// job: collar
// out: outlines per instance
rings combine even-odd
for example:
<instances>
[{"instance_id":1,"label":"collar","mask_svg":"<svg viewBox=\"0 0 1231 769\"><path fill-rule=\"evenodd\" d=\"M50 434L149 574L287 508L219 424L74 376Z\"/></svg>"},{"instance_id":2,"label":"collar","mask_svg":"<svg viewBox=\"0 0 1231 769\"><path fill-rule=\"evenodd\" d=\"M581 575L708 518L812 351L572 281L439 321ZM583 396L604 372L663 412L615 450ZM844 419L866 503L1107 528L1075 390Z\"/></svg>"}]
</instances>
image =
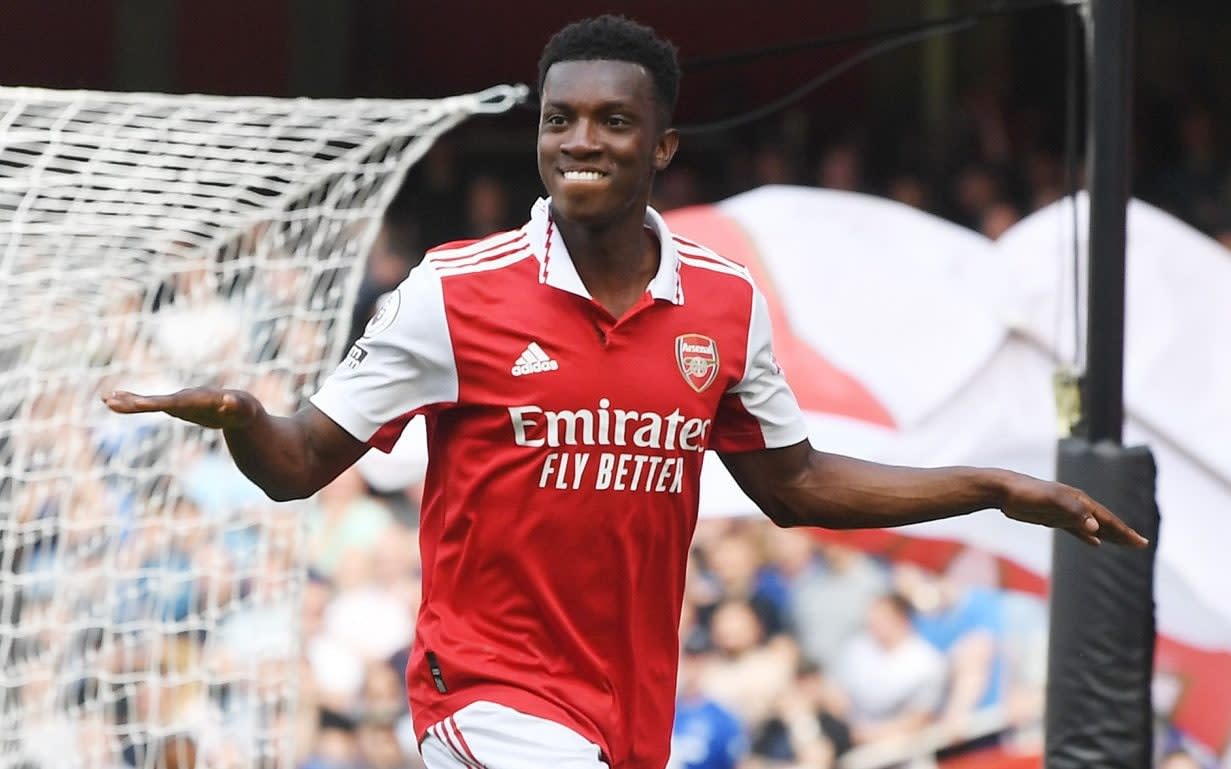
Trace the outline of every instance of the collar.
<instances>
[{"instance_id":1,"label":"collar","mask_svg":"<svg viewBox=\"0 0 1231 769\"><path fill-rule=\"evenodd\" d=\"M550 198L539 198L531 210L530 219L524 227L532 251L539 262L539 282L561 289L588 299L592 299L581 280L559 230L555 227L550 208ZM672 234L660 214L651 207L646 207L645 226L655 234L660 245L660 261L658 270L647 288L653 298L666 300L682 306L684 299L679 274L679 257Z\"/></svg>"}]
</instances>

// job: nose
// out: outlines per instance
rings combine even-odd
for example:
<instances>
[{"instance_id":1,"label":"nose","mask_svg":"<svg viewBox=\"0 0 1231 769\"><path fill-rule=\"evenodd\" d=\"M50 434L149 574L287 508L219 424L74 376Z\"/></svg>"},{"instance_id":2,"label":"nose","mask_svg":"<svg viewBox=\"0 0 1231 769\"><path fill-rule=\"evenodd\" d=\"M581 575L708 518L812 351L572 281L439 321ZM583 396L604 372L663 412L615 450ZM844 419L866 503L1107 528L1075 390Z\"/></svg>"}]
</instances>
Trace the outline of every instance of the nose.
<instances>
[{"instance_id":1,"label":"nose","mask_svg":"<svg viewBox=\"0 0 1231 769\"><path fill-rule=\"evenodd\" d=\"M562 152L573 157L584 157L598 153L601 149L595 124L591 120L576 120L568 131L560 147Z\"/></svg>"}]
</instances>

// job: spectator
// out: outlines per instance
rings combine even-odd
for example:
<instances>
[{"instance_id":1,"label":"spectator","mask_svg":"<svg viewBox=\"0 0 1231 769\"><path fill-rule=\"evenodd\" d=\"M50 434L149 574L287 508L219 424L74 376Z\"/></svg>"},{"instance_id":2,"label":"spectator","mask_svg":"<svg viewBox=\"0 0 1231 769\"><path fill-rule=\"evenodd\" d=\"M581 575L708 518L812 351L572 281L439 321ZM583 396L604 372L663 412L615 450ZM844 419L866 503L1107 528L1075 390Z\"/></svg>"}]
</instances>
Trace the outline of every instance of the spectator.
<instances>
[{"instance_id":1,"label":"spectator","mask_svg":"<svg viewBox=\"0 0 1231 769\"><path fill-rule=\"evenodd\" d=\"M790 684L797 657L793 644L788 641L771 646L764 645L764 632L756 613L747 601L729 600L719 605L713 614L711 628L713 646L716 653L706 666L701 679L702 689L716 701L731 710L747 725L754 728L768 717L776 700Z\"/></svg>"},{"instance_id":2,"label":"spectator","mask_svg":"<svg viewBox=\"0 0 1231 769\"><path fill-rule=\"evenodd\" d=\"M403 753L392 723L363 721L358 727L356 733L358 751L363 769L411 769L414 765Z\"/></svg>"},{"instance_id":3,"label":"spectator","mask_svg":"<svg viewBox=\"0 0 1231 769\"><path fill-rule=\"evenodd\" d=\"M700 643L684 643L681 654L679 673L679 688L671 744L671 757L668 763L669 769L737 769L748 747L744 727L735 715L705 693L701 685L707 657Z\"/></svg>"},{"instance_id":4,"label":"spectator","mask_svg":"<svg viewBox=\"0 0 1231 769\"><path fill-rule=\"evenodd\" d=\"M387 660L410 644L414 629L414 605L410 603L400 584L385 584L377 579L371 548L349 550L340 558L343 565L334 575L339 591L324 612L325 634L367 662ZM395 525L384 536L404 542L406 534Z\"/></svg>"},{"instance_id":5,"label":"spectator","mask_svg":"<svg viewBox=\"0 0 1231 769\"><path fill-rule=\"evenodd\" d=\"M301 611L297 593L292 590L290 553L287 549L267 547L255 562L251 587L233 609L224 616L219 624L215 651L219 656L219 664L230 670L245 668L257 661L287 658L298 642L296 615Z\"/></svg>"},{"instance_id":6,"label":"spectator","mask_svg":"<svg viewBox=\"0 0 1231 769\"><path fill-rule=\"evenodd\" d=\"M503 182L497 178L489 175L482 175L472 178L467 187L466 202L467 230L465 237L480 238L495 232L502 231L510 228L509 203L507 191Z\"/></svg>"},{"instance_id":7,"label":"spectator","mask_svg":"<svg viewBox=\"0 0 1231 769\"><path fill-rule=\"evenodd\" d=\"M892 594L878 599L870 607L864 631L857 635L847 644L835 673L838 683L849 698L847 717L855 744L908 738L932 721L943 700L946 673L944 657L915 631L911 622L912 608L902 595Z\"/></svg>"},{"instance_id":8,"label":"spectator","mask_svg":"<svg viewBox=\"0 0 1231 769\"><path fill-rule=\"evenodd\" d=\"M797 669L794 685L779 698L773 714L754 739L752 750L758 769L772 769L794 767L813 769L829 769L851 745L850 730L846 723L835 714L845 709L845 696L822 673L821 668L804 661Z\"/></svg>"},{"instance_id":9,"label":"spectator","mask_svg":"<svg viewBox=\"0 0 1231 769\"><path fill-rule=\"evenodd\" d=\"M1025 166L1025 182L1028 188L1029 204L1031 210L1037 210L1053 203L1065 196L1067 192L1064 186L1064 175L1060 160L1052 153L1042 150L1037 150L1028 154ZM1080 162L1077 173L1081 173Z\"/></svg>"},{"instance_id":10,"label":"spectator","mask_svg":"<svg viewBox=\"0 0 1231 769\"><path fill-rule=\"evenodd\" d=\"M1163 756L1159 762L1158 769L1205 769L1202 763L1190 753L1181 749L1173 751Z\"/></svg>"},{"instance_id":11,"label":"spectator","mask_svg":"<svg viewBox=\"0 0 1231 769\"><path fill-rule=\"evenodd\" d=\"M1003 199L1005 193L1003 181L995 174L991 167L973 162L962 169L953 182L953 217L956 222L971 229L979 229L985 212L998 201Z\"/></svg>"},{"instance_id":12,"label":"spectator","mask_svg":"<svg viewBox=\"0 0 1231 769\"><path fill-rule=\"evenodd\" d=\"M851 142L842 142L829 147L822 153L817 169L817 186L828 189L855 192L863 190L863 163L862 154L858 146Z\"/></svg>"},{"instance_id":13,"label":"spectator","mask_svg":"<svg viewBox=\"0 0 1231 769\"><path fill-rule=\"evenodd\" d=\"M651 204L659 211L667 211L701 203L698 178L694 169L683 165L673 164L669 169L656 177L654 194Z\"/></svg>"},{"instance_id":14,"label":"spectator","mask_svg":"<svg viewBox=\"0 0 1231 769\"><path fill-rule=\"evenodd\" d=\"M825 669L833 670L845 645L861 628L873 602L888 591L888 580L883 570L868 556L852 548L827 542L819 546L824 559L819 562L810 561L806 568L795 567L791 579L790 620L804 657ZM807 532L783 530L774 539L779 545L779 559L786 557L781 552L781 547L798 548L814 536ZM798 561L800 555L788 556Z\"/></svg>"},{"instance_id":15,"label":"spectator","mask_svg":"<svg viewBox=\"0 0 1231 769\"><path fill-rule=\"evenodd\" d=\"M933 196L929 188L921 178L913 174L902 174L892 178L886 188L886 195L891 199L924 211L931 211L934 205Z\"/></svg>"},{"instance_id":16,"label":"spectator","mask_svg":"<svg viewBox=\"0 0 1231 769\"><path fill-rule=\"evenodd\" d=\"M393 523L393 516L384 505L367 495L362 477L358 469L351 467L317 494L311 520L312 533L310 543L312 566L324 576L332 575L342 555L348 551L364 552L369 550L386 535Z\"/></svg>"},{"instance_id":17,"label":"spectator","mask_svg":"<svg viewBox=\"0 0 1231 769\"><path fill-rule=\"evenodd\" d=\"M127 769L127 765L121 760L114 741L110 738L108 726L105 719L99 714L78 716L75 720L75 733L74 754L83 769ZM62 757L65 745L55 746ZM48 763L54 765L54 757Z\"/></svg>"},{"instance_id":18,"label":"spectator","mask_svg":"<svg viewBox=\"0 0 1231 769\"><path fill-rule=\"evenodd\" d=\"M1000 595L1004 621L1005 693L1005 715L1014 728L1011 743L1014 749L1042 752L1044 740L1042 717L1044 713L1048 638L1048 605L1045 597L1014 591L1005 591Z\"/></svg>"},{"instance_id":19,"label":"spectator","mask_svg":"<svg viewBox=\"0 0 1231 769\"><path fill-rule=\"evenodd\" d=\"M1229 205L1219 218L1214 228L1213 235L1216 240L1227 249L1231 251L1231 205Z\"/></svg>"},{"instance_id":20,"label":"spectator","mask_svg":"<svg viewBox=\"0 0 1231 769\"><path fill-rule=\"evenodd\" d=\"M348 342L352 342L359 338L384 297L398 285L423 258L423 252L418 235L418 226L411 211L404 210L409 196L405 187L398 194L383 218L375 239L368 253L364 274L351 314Z\"/></svg>"},{"instance_id":21,"label":"spectator","mask_svg":"<svg viewBox=\"0 0 1231 769\"><path fill-rule=\"evenodd\" d=\"M1220 153L1212 115L1205 106L1191 106L1183 116L1179 129L1180 155L1174 164L1163 172L1159 192L1160 202L1163 207L1207 233L1215 229L1220 213L1220 205L1228 183L1228 168L1225 160Z\"/></svg>"},{"instance_id":22,"label":"spectator","mask_svg":"<svg viewBox=\"0 0 1231 769\"><path fill-rule=\"evenodd\" d=\"M980 232L992 241L997 240L1016 223L1021 219L1020 213L1016 206L1004 200L1000 200L992 203L983 210L980 221Z\"/></svg>"},{"instance_id":23,"label":"spectator","mask_svg":"<svg viewBox=\"0 0 1231 769\"><path fill-rule=\"evenodd\" d=\"M930 574L910 565L902 564L895 570L895 580L899 589L909 596L915 611L914 623L918 633L947 658L949 670L949 692L943 718L946 731L955 738L965 735L970 717L978 710L1004 703L1003 610L997 593L982 587L963 587L951 578Z\"/></svg>"},{"instance_id":24,"label":"spectator","mask_svg":"<svg viewBox=\"0 0 1231 769\"><path fill-rule=\"evenodd\" d=\"M361 722L389 725L395 723L407 710L406 694L401 671L396 669L388 661L369 662L361 692L359 718Z\"/></svg>"},{"instance_id":25,"label":"spectator","mask_svg":"<svg viewBox=\"0 0 1231 769\"><path fill-rule=\"evenodd\" d=\"M780 142L770 141L758 146L753 157L753 164L754 186L758 186L795 183L796 179L791 169L792 165L786 150L782 147Z\"/></svg>"},{"instance_id":26,"label":"spectator","mask_svg":"<svg viewBox=\"0 0 1231 769\"><path fill-rule=\"evenodd\" d=\"M711 637L709 629L700 619L699 605L708 603L713 594L707 582L700 575L700 569L697 564L696 549L689 552L686 570L684 599L681 606L680 636L681 644L700 649L708 649L712 647Z\"/></svg>"},{"instance_id":27,"label":"spectator","mask_svg":"<svg viewBox=\"0 0 1231 769\"><path fill-rule=\"evenodd\" d=\"M356 769L360 755L358 741L356 735L356 724L350 719L333 711L324 710L320 712L320 722L317 740L311 755L298 769Z\"/></svg>"},{"instance_id":28,"label":"spectator","mask_svg":"<svg viewBox=\"0 0 1231 769\"><path fill-rule=\"evenodd\" d=\"M417 615L421 597L420 564L417 532L400 523L388 527L384 535L371 547L370 557L373 581L402 603L404 615L413 622Z\"/></svg>"},{"instance_id":29,"label":"spectator","mask_svg":"<svg viewBox=\"0 0 1231 769\"><path fill-rule=\"evenodd\" d=\"M164 301L158 308L156 329L153 337L159 355L176 370L203 370L239 361L245 351L247 340L242 306L227 296L220 283L218 266L211 257L201 253L196 246L184 244L178 262L178 268L170 284L170 293L163 296Z\"/></svg>"},{"instance_id":30,"label":"spectator","mask_svg":"<svg viewBox=\"0 0 1231 769\"><path fill-rule=\"evenodd\" d=\"M154 765L163 769L196 769L198 756L197 744L191 736L181 734L167 737L159 741L151 751L154 757Z\"/></svg>"},{"instance_id":31,"label":"spectator","mask_svg":"<svg viewBox=\"0 0 1231 769\"><path fill-rule=\"evenodd\" d=\"M756 614L759 624L767 639L778 635L786 629L786 591L773 573L761 568L761 557L757 544L751 536L734 532L717 540L710 548L708 554L708 571L717 590L714 603L701 607L700 619L707 626L711 624L711 617L718 604L724 601L737 600L746 602Z\"/></svg>"},{"instance_id":32,"label":"spectator","mask_svg":"<svg viewBox=\"0 0 1231 769\"><path fill-rule=\"evenodd\" d=\"M435 143L413 170L405 188L399 192L399 197L405 196L402 208L412 210L419 225L421 242L434 245L459 239L465 236L465 193L456 144L450 137L443 137Z\"/></svg>"},{"instance_id":33,"label":"spectator","mask_svg":"<svg viewBox=\"0 0 1231 769\"><path fill-rule=\"evenodd\" d=\"M344 712L352 708L364 682L365 666L359 655L343 643L325 632L324 615L333 597L333 585L318 572L310 572L303 594L303 618L301 628L307 665L310 672L314 693L321 704L335 711Z\"/></svg>"}]
</instances>

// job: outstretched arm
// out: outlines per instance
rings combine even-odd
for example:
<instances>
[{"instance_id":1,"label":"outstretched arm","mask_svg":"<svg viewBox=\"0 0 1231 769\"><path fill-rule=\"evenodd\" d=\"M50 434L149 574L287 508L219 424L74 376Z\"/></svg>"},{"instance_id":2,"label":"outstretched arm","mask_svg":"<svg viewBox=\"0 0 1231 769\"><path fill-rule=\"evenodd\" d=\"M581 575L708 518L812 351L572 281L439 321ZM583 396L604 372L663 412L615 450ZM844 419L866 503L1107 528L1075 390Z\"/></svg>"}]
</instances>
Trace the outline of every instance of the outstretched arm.
<instances>
[{"instance_id":1,"label":"outstretched arm","mask_svg":"<svg viewBox=\"0 0 1231 769\"><path fill-rule=\"evenodd\" d=\"M720 455L722 460L743 491L779 526L816 526L837 529L890 527L962 515L986 508L998 508L1012 519L1063 529L1096 546L1101 540L1143 548L1148 541L1079 489L1004 470L967 467L917 468L890 466L813 450L807 441L782 448Z\"/></svg>"},{"instance_id":2,"label":"outstretched arm","mask_svg":"<svg viewBox=\"0 0 1231 769\"><path fill-rule=\"evenodd\" d=\"M364 454L369 447L345 431L314 406L308 405L289 418L269 415L256 397L246 391L205 387L186 389L169 395L145 396L118 390L103 396L104 404L117 413L161 412L208 428L221 429L237 467L272 499L282 501L307 497L327 484Z\"/></svg>"}]
</instances>

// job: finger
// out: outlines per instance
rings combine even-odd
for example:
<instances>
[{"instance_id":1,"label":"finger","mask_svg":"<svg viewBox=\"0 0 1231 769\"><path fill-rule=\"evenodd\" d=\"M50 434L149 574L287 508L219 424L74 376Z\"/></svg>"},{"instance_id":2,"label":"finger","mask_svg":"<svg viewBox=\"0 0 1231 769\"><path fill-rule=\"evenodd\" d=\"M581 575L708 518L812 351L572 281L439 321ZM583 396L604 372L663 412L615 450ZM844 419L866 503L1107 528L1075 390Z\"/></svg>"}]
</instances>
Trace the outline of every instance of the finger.
<instances>
[{"instance_id":1,"label":"finger","mask_svg":"<svg viewBox=\"0 0 1231 769\"><path fill-rule=\"evenodd\" d=\"M1056 505L1069 514L1071 522L1065 527L1078 536L1097 534L1100 530L1100 522L1091 511L1092 506L1096 504L1080 491L1067 487L1060 495Z\"/></svg>"},{"instance_id":2,"label":"finger","mask_svg":"<svg viewBox=\"0 0 1231 769\"><path fill-rule=\"evenodd\" d=\"M1136 547L1147 547L1150 541L1126 524L1117 516L1105 507L1094 500L1090 500L1093 515L1098 519L1103 536L1110 541Z\"/></svg>"},{"instance_id":3,"label":"finger","mask_svg":"<svg viewBox=\"0 0 1231 769\"><path fill-rule=\"evenodd\" d=\"M217 410L220 406L220 398L198 389L187 389L164 395L140 395L125 391L115 391L104 397L104 401L112 410L123 413L163 412L182 417L186 411L205 409Z\"/></svg>"},{"instance_id":4,"label":"finger","mask_svg":"<svg viewBox=\"0 0 1231 769\"><path fill-rule=\"evenodd\" d=\"M166 407L165 400L166 396L144 396L126 391L117 390L103 395L102 400L111 410L120 413L142 413L162 410Z\"/></svg>"},{"instance_id":5,"label":"finger","mask_svg":"<svg viewBox=\"0 0 1231 769\"><path fill-rule=\"evenodd\" d=\"M1099 518L1091 511L1099 505L1083 493L1074 489L1069 489L1069 493L1064 494L1060 497L1059 506L1071 516L1070 523L1063 528L1090 546L1100 546L1104 532Z\"/></svg>"},{"instance_id":6,"label":"finger","mask_svg":"<svg viewBox=\"0 0 1231 769\"><path fill-rule=\"evenodd\" d=\"M1077 528L1065 528L1067 532L1089 545L1096 547L1101 546L1101 538L1090 532Z\"/></svg>"}]
</instances>

